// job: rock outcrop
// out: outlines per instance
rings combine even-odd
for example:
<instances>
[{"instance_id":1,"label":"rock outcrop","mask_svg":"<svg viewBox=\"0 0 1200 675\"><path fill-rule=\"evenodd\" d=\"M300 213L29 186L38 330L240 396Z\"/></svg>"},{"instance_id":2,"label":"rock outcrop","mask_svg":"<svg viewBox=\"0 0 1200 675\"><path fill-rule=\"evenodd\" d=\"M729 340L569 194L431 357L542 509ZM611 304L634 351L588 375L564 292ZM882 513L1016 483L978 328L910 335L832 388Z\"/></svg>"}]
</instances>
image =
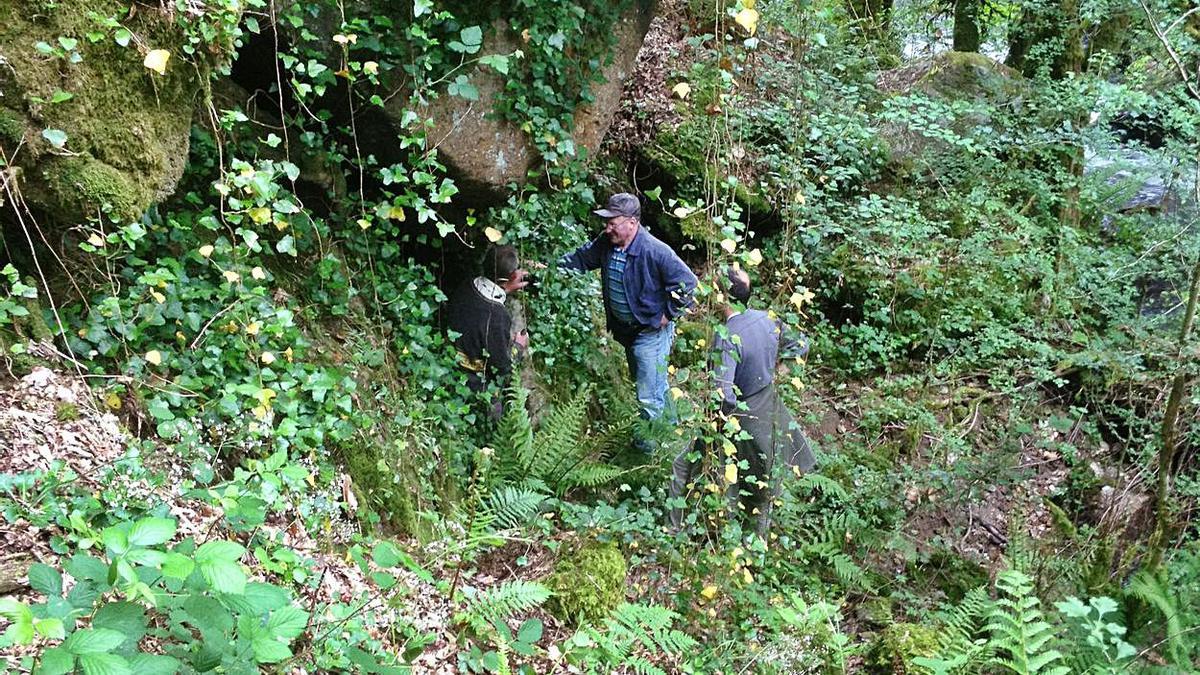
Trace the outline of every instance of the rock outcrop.
<instances>
[{"instance_id":1,"label":"rock outcrop","mask_svg":"<svg viewBox=\"0 0 1200 675\"><path fill-rule=\"evenodd\" d=\"M480 101L469 101L458 97L444 96L432 101L429 113L435 125L429 132L430 143L438 148L439 154L468 188L493 191L512 183L520 183L540 161L539 153L527 134L515 124L493 114L495 103L507 84L506 78L487 68L475 68L468 77L480 94ZM598 148L619 106L623 84L633 71L637 54L653 17L653 8L649 2L634 2L613 29L617 40L610 59L602 69L603 81L591 86L592 102L578 110L574 117L574 141L576 148L591 153ZM509 54L523 47L522 39L501 19L493 23L484 42L482 54ZM402 115L405 102L397 96L395 108L389 108L389 113L397 118Z\"/></svg>"}]
</instances>

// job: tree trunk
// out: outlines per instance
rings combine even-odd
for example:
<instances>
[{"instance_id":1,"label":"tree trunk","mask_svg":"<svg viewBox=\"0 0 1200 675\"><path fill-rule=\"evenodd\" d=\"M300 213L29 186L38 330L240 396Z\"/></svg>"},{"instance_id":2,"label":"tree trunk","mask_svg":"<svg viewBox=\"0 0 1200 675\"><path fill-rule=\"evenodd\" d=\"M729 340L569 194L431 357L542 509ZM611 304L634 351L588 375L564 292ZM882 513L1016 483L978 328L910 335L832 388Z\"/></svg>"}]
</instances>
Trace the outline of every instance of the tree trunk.
<instances>
[{"instance_id":1,"label":"tree trunk","mask_svg":"<svg viewBox=\"0 0 1200 675\"><path fill-rule=\"evenodd\" d=\"M898 53L897 47L892 39L890 23L894 0L847 0L848 13L856 25L855 29L862 38L883 47L883 51L889 53Z\"/></svg>"},{"instance_id":2,"label":"tree trunk","mask_svg":"<svg viewBox=\"0 0 1200 675\"><path fill-rule=\"evenodd\" d=\"M961 52L978 52L980 47L981 39L978 16L980 8L980 0L955 0L953 24L953 50Z\"/></svg>"},{"instance_id":3,"label":"tree trunk","mask_svg":"<svg viewBox=\"0 0 1200 675\"><path fill-rule=\"evenodd\" d=\"M1048 68L1050 76L1055 79L1061 79L1068 72L1081 73L1084 63L1083 37L1079 13L1079 0L1060 0L1053 7L1026 6L1016 24L1010 28L1009 41L1009 54L1005 64L1019 71L1027 77L1034 77L1043 68Z\"/></svg>"},{"instance_id":4,"label":"tree trunk","mask_svg":"<svg viewBox=\"0 0 1200 675\"><path fill-rule=\"evenodd\" d=\"M1192 270L1186 311L1180 333L1177 353L1176 372L1173 378L1161 430L1161 444L1158 460L1158 472L1155 499L1155 528L1150 541L1147 567L1151 573L1160 565L1165 553L1170 525L1170 486L1177 444L1177 427L1182 401L1186 388L1187 370L1183 362L1185 350L1192 330L1200 289L1200 258Z\"/></svg>"}]
</instances>

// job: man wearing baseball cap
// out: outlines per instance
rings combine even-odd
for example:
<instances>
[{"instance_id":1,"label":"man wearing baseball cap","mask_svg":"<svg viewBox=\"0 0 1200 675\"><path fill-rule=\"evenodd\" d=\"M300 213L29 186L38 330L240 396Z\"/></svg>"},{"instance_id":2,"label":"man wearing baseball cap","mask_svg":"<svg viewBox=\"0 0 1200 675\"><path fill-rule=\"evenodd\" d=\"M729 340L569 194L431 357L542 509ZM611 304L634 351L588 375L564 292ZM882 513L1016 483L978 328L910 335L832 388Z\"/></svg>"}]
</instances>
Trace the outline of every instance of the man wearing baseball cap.
<instances>
[{"instance_id":1,"label":"man wearing baseball cap","mask_svg":"<svg viewBox=\"0 0 1200 675\"><path fill-rule=\"evenodd\" d=\"M691 304L698 279L672 249L641 226L639 199L633 194L619 193L611 196L604 207L592 212L606 221L603 234L562 258L559 263L560 267L585 271L600 269L607 326L617 342L623 346L643 418L653 422L666 417L668 422L673 422L673 412L667 398L667 364L674 337L675 321ZM645 437L638 439L637 446L648 454L654 448Z\"/></svg>"}]
</instances>

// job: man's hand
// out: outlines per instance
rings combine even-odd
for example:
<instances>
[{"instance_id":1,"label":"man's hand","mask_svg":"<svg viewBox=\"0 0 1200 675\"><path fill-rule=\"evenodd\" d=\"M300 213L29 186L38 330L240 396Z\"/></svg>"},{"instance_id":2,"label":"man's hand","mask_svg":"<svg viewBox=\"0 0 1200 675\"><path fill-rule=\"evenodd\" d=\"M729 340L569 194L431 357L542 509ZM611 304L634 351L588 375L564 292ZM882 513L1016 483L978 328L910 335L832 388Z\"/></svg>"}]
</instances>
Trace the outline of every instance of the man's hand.
<instances>
[{"instance_id":1,"label":"man's hand","mask_svg":"<svg viewBox=\"0 0 1200 675\"><path fill-rule=\"evenodd\" d=\"M664 313L661 318L659 325L659 329L665 328L670 321L667 315Z\"/></svg>"},{"instance_id":2,"label":"man's hand","mask_svg":"<svg viewBox=\"0 0 1200 675\"><path fill-rule=\"evenodd\" d=\"M527 330L523 329L518 332L514 338L514 341L520 348L525 349L528 347L529 336Z\"/></svg>"},{"instance_id":3,"label":"man's hand","mask_svg":"<svg viewBox=\"0 0 1200 675\"><path fill-rule=\"evenodd\" d=\"M523 269L516 269L511 277L500 286L508 293L525 288L529 285L528 272Z\"/></svg>"}]
</instances>

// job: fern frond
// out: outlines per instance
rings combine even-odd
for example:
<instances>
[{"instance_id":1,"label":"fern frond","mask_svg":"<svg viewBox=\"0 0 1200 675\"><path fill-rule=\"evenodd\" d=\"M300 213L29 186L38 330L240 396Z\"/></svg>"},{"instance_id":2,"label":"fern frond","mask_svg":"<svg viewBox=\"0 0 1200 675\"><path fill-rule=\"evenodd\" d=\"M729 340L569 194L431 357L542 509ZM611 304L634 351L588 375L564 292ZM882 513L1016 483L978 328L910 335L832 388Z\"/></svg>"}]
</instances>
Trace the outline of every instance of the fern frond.
<instances>
[{"instance_id":1,"label":"fern frond","mask_svg":"<svg viewBox=\"0 0 1200 675\"><path fill-rule=\"evenodd\" d=\"M482 507L482 514L489 517L487 525L490 531L507 530L525 525L538 513L546 498L544 494L538 491L510 486L505 486L493 492Z\"/></svg>"},{"instance_id":2,"label":"fern frond","mask_svg":"<svg viewBox=\"0 0 1200 675\"><path fill-rule=\"evenodd\" d=\"M467 623L480 632L486 631L488 626L496 621L506 619L520 612L526 611L542 604L550 597L551 593L549 589L540 583L517 580L503 583L479 593L469 598L462 612L457 615L456 619Z\"/></svg>"},{"instance_id":3,"label":"fern frond","mask_svg":"<svg viewBox=\"0 0 1200 675\"><path fill-rule=\"evenodd\" d=\"M582 428L591 391L589 386L584 386L574 396L558 406L545 418L534 438L531 448L532 455L527 466L529 474L547 481L551 485L555 484L557 478L567 473L581 460L580 452L583 448L579 442L580 432Z\"/></svg>"},{"instance_id":4,"label":"fern frond","mask_svg":"<svg viewBox=\"0 0 1200 675\"><path fill-rule=\"evenodd\" d=\"M1186 633L1182 618L1182 612L1164 574L1153 575L1142 569L1131 580L1126 590L1126 594L1145 603L1161 614L1165 622L1165 635L1168 655L1172 663L1185 665L1187 660L1187 649L1183 637Z\"/></svg>"},{"instance_id":5,"label":"fern frond","mask_svg":"<svg viewBox=\"0 0 1200 675\"><path fill-rule=\"evenodd\" d=\"M794 483L797 489L809 492L817 490L841 503L849 502L851 498L849 493L841 483L834 479L816 472L812 472L801 475Z\"/></svg>"},{"instance_id":6,"label":"fern frond","mask_svg":"<svg viewBox=\"0 0 1200 675\"><path fill-rule=\"evenodd\" d=\"M574 468L565 475L559 483L559 490L560 494L570 489L579 487L586 488L595 488L613 481L625 474L626 470L616 466L595 462L584 462Z\"/></svg>"},{"instance_id":7,"label":"fern frond","mask_svg":"<svg viewBox=\"0 0 1200 675\"><path fill-rule=\"evenodd\" d=\"M986 629L991 633L996 650L1004 656L993 659L993 663L1000 665L1018 675L1064 675L1070 671L1068 667L1055 664L1063 659L1063 655L1053 647L1054 631L1039 608L1041 602L1033 593L1033 583L1026 574L1016 570L1006 570L998 576L996 584L1003 596L995 601Z\"/></svg>"},{"instance_id":8,"label":"fern frond","mask_svg":"<svg viewBox=\"0 0 1200 675\"><path fill-rule=\"evenodd\" d=\"M524 475L533 455L533 429L527 406L528 393L514 376L514 382L509 391L509 398L497 432L496 450L497 454L497 474L504 480Z\"/></svg>"},{"instance_id":9,"label":"fern frond","mask_svg":"<svg viewBox=\"0 0 1200 675\"><path fill-rule=\"evenodd\" d=\"M628 657L624 664L638 675L666 675L665 671L652 664L649 660L644 657L638 656Z\"/></svg>"}]
</instances>

